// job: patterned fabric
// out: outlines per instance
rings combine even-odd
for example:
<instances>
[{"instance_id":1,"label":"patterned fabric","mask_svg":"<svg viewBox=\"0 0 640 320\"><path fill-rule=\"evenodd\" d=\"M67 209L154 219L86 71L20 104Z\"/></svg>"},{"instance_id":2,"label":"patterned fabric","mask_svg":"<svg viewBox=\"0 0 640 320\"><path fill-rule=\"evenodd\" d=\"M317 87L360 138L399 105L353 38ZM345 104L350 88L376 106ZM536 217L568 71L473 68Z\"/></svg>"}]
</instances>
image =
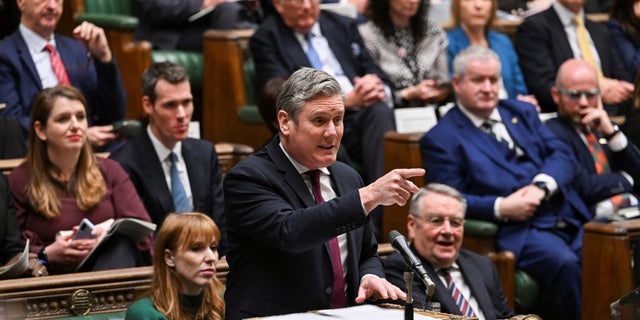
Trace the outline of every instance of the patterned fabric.
<instances>
[{"instance_id":1,"label":"patterned fabric","mask_svg":"<svg viewBox=\"0 0 640 320\"><path fill-rule=\"evenodd\" d=\"M329 245L331 253L331 257L334 279L333 289L330 304L331 308L340 308L346 306L346 301L344 293L345 291L345 284L339 245L337 236L329 241ZM312 187L312 191L316 204L324 203L324 199L321 193L320 178L321 171L316 169L317 170L312 170L305 173L310 177Z\"/></svg>"},{"instance_id":2,"label":"patterned fabric","mask_svg":"<svg viewBox=\"0 0 640 320\"><path fill-rule=\"evenodd\" d=\"M171 152L169 156L170 162L171 188L175 209L177 213L181 213L193 211L190 204L187 197L186 192L180 178L176 163L177 159L177 155L175 153Z\"/></svg>"},{"instance_id":3,"label":"patterned fabric","mask_svg":"<svg viewBox=\"0 0 640 320\"><path fill-rule=\"evenodd\" d=\"M64 65L57 51L51 44L47 44L43 49L49 52L52 68L57 79L60 85L71 85Z\"/></svg>"},{"instance_id":4,"label":"patterned fabric","mask_svg":"<svg viewBox=\"0 0 640 320\"><path fill-rule=\"evenodd\" d=\"M449 272L446 268L439 271L445 278L447 283L446 283L452 297L456 303L461 312L461 314L470 317L476 317L476 316L468 301L455 285Z\"/></svg>"},{"instance_id":5,"label":"patterned fabric","mask_svg":"<svg viewBox=\"0 0 640 320\"><path fill-rule=\"evenodd\" d=\"M602 147L593 133L584 127L583 132L585 135L587 142L587 146L589 150L593 157L596 170L597 174L610 173L611 171L610 166L606 155ZM631 195L627 193L622 194L615 195L610 198L610 200L614 208L614 212L617 212L620 208L629 207L631 204L631 200L630 202Z\"/></svg>"},{"instance_id":6,"label":"patterned fabric","mask_svg":"<svg viewBox=\"0 0 640 320\"><path fill-rule=\"evenodd\" d=\"M428 19L426 29L426 35L419 43L415 43L411 32L407 29L398 28L391 39L386 39L380 28L370 21L359 26L359 30L370 54L374 60L389 77L394 86L398 89L403 89L425 79L434 79L440 82L446 83L450 82L449 76L446 51L448 41L445 33L440 25ZM408 64L403 59L409 55L413 55L415 59Z\"/></svg>"}]
</instances>

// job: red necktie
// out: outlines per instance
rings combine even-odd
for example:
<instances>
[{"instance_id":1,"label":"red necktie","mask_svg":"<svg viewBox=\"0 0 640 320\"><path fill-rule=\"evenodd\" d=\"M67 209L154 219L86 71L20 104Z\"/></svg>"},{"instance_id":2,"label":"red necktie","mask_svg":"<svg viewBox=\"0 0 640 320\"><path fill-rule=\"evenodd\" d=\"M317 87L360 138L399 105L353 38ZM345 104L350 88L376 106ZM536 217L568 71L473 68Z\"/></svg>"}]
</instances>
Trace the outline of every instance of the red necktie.
<instances>
[{"instance_id":1,"label":"red necktie","mask_svg":"<svg viewBox=\"0 0 640 320\"><path fill-rule=\"evenodd\" d=\"M333 288L330 305L331 308L340 308L346 306L345 294L345 284L338 240L337 237L329 240L329 245L331 253L331 257L334 279ZM316 204L324 203L324 199L321 194L320 181L319 182L321 171L316 169L305 173L310 177L312 188L312 192L314 196Z\"/></svg>"},{"instance_id":2,"label":"red necktie","mask_svg":"<svg viewBox=\"0 0 640 320\"><path fill-rule=\"evenodd\" d=\"M51 44L47 44L44 49L49 52L51 64L55 75L59 82L59 85L70 85L70 81L69 81L65 67L57 51Z\"/></svg>"},{"instance_id":3,"label":"red necktie","mask_svg":"<svg viewBox=\"0 0 640 320\"><path fill-rule=\"evenodd\" d=\"M587 128L583 128L583 132L585 136L588 143L587 146L593 157L596 170L598 174L608 173L612 171L611 170L605 153L602 147L593 133ZM627 192L622 194L618 194L611 197L610 200L613 205L615 213L621 208L628 207L631 205L630 200L630 196Z\"/></svg>"}]
</instances>

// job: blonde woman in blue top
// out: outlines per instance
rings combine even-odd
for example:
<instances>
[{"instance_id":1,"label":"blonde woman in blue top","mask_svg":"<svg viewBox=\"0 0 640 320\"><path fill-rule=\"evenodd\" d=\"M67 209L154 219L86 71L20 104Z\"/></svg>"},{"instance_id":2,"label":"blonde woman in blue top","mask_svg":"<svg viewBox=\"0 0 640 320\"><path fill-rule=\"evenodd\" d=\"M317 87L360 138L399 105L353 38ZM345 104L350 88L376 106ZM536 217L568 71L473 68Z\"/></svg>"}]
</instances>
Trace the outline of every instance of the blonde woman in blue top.
<instances>
[{"instance_id":1,"label":"blonde woman in blue top","mask_svg":"<svg viewBox=\"0 0 640 320\"><path fill-rule=\"evenodd\" d=\"M537 101L533 95L529 95L518 61L518 57L509 37L504 34L489 30L496 18L497 0L451 0L451 16L454 28L446 33L449 43L447 50L449 65L449 70L452 70L452 63L455 56L461 51L471 45L481 45L492 49L498 56L502 67L501 71L502 83L499 94L500 99L518 99L538 105Z\"/></svg>"}]
</instances>

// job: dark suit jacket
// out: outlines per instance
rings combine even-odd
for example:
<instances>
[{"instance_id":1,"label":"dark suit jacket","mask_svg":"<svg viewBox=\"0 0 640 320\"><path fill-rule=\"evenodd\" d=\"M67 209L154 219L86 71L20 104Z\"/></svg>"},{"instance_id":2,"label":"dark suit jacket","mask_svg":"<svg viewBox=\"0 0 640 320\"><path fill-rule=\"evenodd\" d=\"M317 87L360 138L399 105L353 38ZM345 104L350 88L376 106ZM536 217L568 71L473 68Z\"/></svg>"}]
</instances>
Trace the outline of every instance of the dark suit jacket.
<instances>
[{"instance_id":1,"label":"dark suit jacket","mask_svg":"<svg viewBox=\"0 0 640 320\"><path fill-rule=\"evenodd\" d=\"M146 129L143 129L140 134L128 142L125 146L113 153L110 157L119 162L129 175L152 221L160 228L167 214L175 211L172 195L167 184L162 167ZM215 147L207 141L188 138L182 142L182 154L187 168L193 201L193 211L205 213L215 221L221 232L221 242L219 248L221 255L226 254L225 240L226 242L226 224L223 212L222 175Z\"/></svg>"},{"instance_id":2,"label":"dark suit jacket","mask_svg":"<svg viewBox=\"0 0 640 320\"><path fill-rule=\"evenodd\" d=\"M280 76L287 77L301 67L311 67L311 64L291 29L286 26L279 15L275 14L266 19L250 40L250 47L256 70L257 88L261 88L269 79ZM367 52L354 20L331 12L321 11L319 19L320 27L323 35L327 40L331 49L342 68L345 75L352 81L354 77L363 76L367 74L376 74L391 87L384 72L378 67Z\"/></svg>"},{"instance_id":3,"label":"dark suit jacket","mask_svg":"<svg viewBox=\"0 0 640 320\"><path fill-rule=\"evenodd\" d=\"M71 85L79 89L87 100L89 120L90 125L98 125L107 124L124 118L126 111L126 101L125 92L120 74L117 67L115 59L105 64L96 59L88 58L88 53L78 40L55 34L57 49L66 69ZM29 127L30 112L33 99L43 89L39 74L29 52L27 45L18 30L0 42L0 103L6 103L6 107L2 113L18 120L26 135Z\"/></svg>"},{"instance_id":4,"label":"dark suit jacket","mask_svg":"<svg viewBox=\"0 0 640 320\"><path fill-rule=\"evenodd\" d=\"M514 45L519 56L519 61L529 92L535 95L543 111L548 112L557 111L557 107L551 96L550 90L555 84L556 73L562 63L574 56L562 24L553 6L546 10L526 18L517 30ZM585 25L593 41L601 61L602 72L605 77L629 81L633 81L626 72L623 64L613 44L607 27L585 18Z\"/></svg>"},{"instance_id":5,"label":"dark suit jacket","mask_svg":"<svg viewBox=\"0 0 640 320\"><path fill-rule=\"evenodd\" d=\"M24 248L24 244L22 240L21 232L18 226L15 208L13 203L13 199L6 176L2 174L0 176L0 266L6 264L12 257L21 252Z\"/></svg>"},{"instance_id":6,"label":"dark suit jacket","mask_svg":"<svg viewBox=\"0 0 640 320\"><path fill-rule=\"evenodd\" d=\"M640 187L631 185L622 174L615 172L621 170L627 172L634 180L635 183L640 182L640 150L629 140L626 148L617 152L612 152L606 143L601 145L607 157L612 173L604 174L597 174L593 157L587 146L569 120L563 117L559 117L550 120L546 123L547 127L553 132L570 147L580 167L582 174L578 174L577 186L585 202L589 205L594 205L598 202L607 199L613 195L625 192L638 193Z\"/></svg>"},{"instance_id":7,"label":"dark suit jacket","mask_svg":"<svg viewBox=\"0 0 640 320\"><path fill-rule=\"evenodd\" d=\"M228 224L229 250L227 258L230 267L225 295L227 318L232 320L256 316L264 316L329 308L333 282L333 275L328 240L346 232L348 241L347 273L346 278L348 304L354 304L361 277L367 273L385 277L381 261L377 254L377 245L370 220L364 213L358 190L364 184L357 172L343 163L337 162L329 167L332 182L337 198L316 206L313 197L302 177L285 155L279 145L278 135L270 143L238 164L227 173L224 183L225 209Z\"/></svg>"},{"instance_id":8,"label":"dark suit jacket","mask_svg":"<svg viewBox=\"0 0 640 320\"><path fill-rule=\"evenodd\" d=\"M514 313L508 305L498 273L493 263L488 258L462 248L456 261L458 265L466 283L470 288L473 295L476 299L480 308L487 319L504 319L512 317ZM436 290L430 301L440 302L441 312L452 314L461 315L460 311L452 297L445 283L440 280L434 268L416 251L415 247L411 245L412 252L420 259L422 264L432 280L436 285ZM406 283L403 276L406 266L403 258L397 251L384 260L384 266L387 280L402 289L406 292ZM414 276L412 283L412 295L414 299L414 307L422 309L426 301L426 287L420 279Z\"/></svg>"},{"instance_id":9,"label":"dark suit jacket","mask_svg":"<svg viewBox=\"0 0 640 320\"><path fill-rule=\"evenodd\" d=\"M467 218L496 221L494 214L494 204L497 197L505 197L522 187L530 184L536 174L544 173L554 178L558 184L558 190L556 195L541 205L531 219L524 223L505 223L500 229L497 241L499 250L510 250L518 257L526 238L526 229L533 227L544 229L553 228L560 217L577 228L581 228L582 223L590 219L591 215L573 187L576 163L568 146L541 123L536 110L528 104L513 100L501 100L497 107L504 123L512 139L525 153L529 161L521 162L513 156L509 157L504 155L500 148L501 143L474 126L467 116L457 106L450 110L433 129L426 133L420 142L423 164L427 172L425 181L444 183L450 185L463 193L468 202Z\"/></svg>"},{"instance_id":10,"label":"dark suit jacket","mask_svg":"<svg viewBox=\"0 0 640 320\"><path fill-rule=\"evenodd\" d=\"M27 151L22 131L17 121L14 120L3 115L0 115L0 159L20 158L25 157Z\"/></svg>"}]
</instances>

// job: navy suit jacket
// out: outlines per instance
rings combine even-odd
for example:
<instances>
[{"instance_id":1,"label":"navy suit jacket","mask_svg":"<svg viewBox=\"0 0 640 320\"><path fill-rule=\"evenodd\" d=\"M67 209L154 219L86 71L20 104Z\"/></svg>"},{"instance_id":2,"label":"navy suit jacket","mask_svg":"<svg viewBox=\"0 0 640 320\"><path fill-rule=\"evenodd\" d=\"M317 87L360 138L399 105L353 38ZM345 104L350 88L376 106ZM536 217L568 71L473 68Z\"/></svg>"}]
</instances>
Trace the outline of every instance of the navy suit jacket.
<instances>
[{"instance_id":1,"label":"navy suit jacket","mask_svg":"<svg viewBox=\"0 0 640 320\"><path fill-rule=\"evenodd\" d=\"M486 319L504 319L512 317L514 313L508 305L498 273L494 264L488 258L462 248L456 261L464 278ZM460 311L452 297L445 283L440 280L433 266L418 253L413 245L411 245L412 252L419 258L429 276L436 285L436 289L430 301L440 302L441 312L450 314L461 315ZM387 280L402 289L406 292L406 283L403 275L406 268L404 259L397 251L384 260L384 266ZM414 276L412 283L412 292L414 307L422 309L426 301L426 287L420 279Z\"/></svg>"},{"instance_id":2,"label":"navy suit jacket","mask_svg":"<svg viewBox=\"0 0 640 320\"><path fill-rule=\"evenodd\" d=\"M338 198L317 205L303 178L286 156L279 145L279 137L277 136L262 149L242 161L229 171L224 179L225 209L228 224L229 250L227 258L230 268L227 278L225 297L227 318L232 320L249 317L264 316L329 308L333 282L333 274L329 248L326 242L346 231L348 248L346 281L348 304L354 304L361 277L366 274L374 274L384 278L382 263L377 253L377 245L370 220L364 213L358 191L364 184L356 171L339 161L329 167L332 184Z\"/></svg>"},{"instance_id":3,"label":"navy suit jacket","mask_svg":"<svg viewBox=\"0 0 640 320\"><path fill-rule=\"evenodd\" d=\"M312 67L303 49L290 28L286 26L279 15L275 14L266 19L250 40L250 49L255 63L257 84L259 89L269 80L277 76L287 77L301 67ZM386 75L375 63L366 50L354 20L328 11L321 11L319 18L320 27L323 35L327 40L332 51L342 68L345 75L353 82L353 78L363 76L367 74L376 74L391 88Z\"/></svg>"},{"instance_id":4,"label":"navy suit jacket","mask_svg":"<svg viewBox=\"0 0 640 320\"><path fill-rule=\"evenodd\" d=\"M535 95L541 107L544 112L557 112L557 107L551 96L550 90L555 84L556 73L563 62L574 57L566 34L560 19L552 6L546 10L526 18L518 28L514 43L515 48L519 56L519 61L529 92ZM605 77L629 81L629 77L611 39L611 35L605 25L585 19L585 26L595 46L601 62L602 72Z\"/></svg>"},{"instance_id":5,"label":"navy suit jacket","mask_svg":"<svg viewBox=\"0 0 640 320\"><path fill-rule=\"evenodd\" d=\"M554 178L558 184L557 194L543 203L528 221L521 223L506 223L500 228L497 241L499 250L510 250L518 257L526 238L526 229L533 227L544 229L553 228L560 218L577 228L592 217L573 185L577 164L567 145L542 124L535 109L530 104L513 100L501 100L497 107L504 123L514 143L522 149L528 159L524 164L513 157L509 158L501 151L499 142L475 126L457 106L453 108L441 119L437 125L424 135L420 142L423 164L426 171L426 181L448 184L463 193L468 202L467 218L497 222L494 213L494 204L497 197L505 197L530 183L536 174L544 173Z\"/></svg>"},{"instance_id":6,"label":"navy suit jacket","mask_svg":"<svg viewBox=\"0 0 640 320\"><path fill-rule=\"evenodd\" d=\"M574 127L569 119L562 117L558 117L550 120L546 123L547 127L552 131L571 148L583 173L578 175L579 178L577 184L578 189L581 193L584 200L588 205L594 205L598 202L609 198L614 195L625 192L634 193L638 194L640 188L632 186L624 176L616 171L625 171L633 178L635 182L640 182L640 151L629 139L627 147L617 152L613 152L606 143L601 145L606 155L612 172L605 174L597 174L593 157L587 146Z\"/></svg>"},{"instance_id":7,"label":"navy suit jacket","mask_svg":"<svg viewBox=\"0 0 640 320\"><path fill-rule=\"evenodd\" d=\"M17 254L21 252L24 248L24 244L22 241L22 234L18 226L16 213L12 196L7 178L5 175L0 175L0 265L1 267Z\"/></svg>"},{"instance_id":8,"label":"navy suit jacket","mask_svg":"<svg viewBox=\"0 0 640 320\"><path fill-rule=\"evenodd\" d=\"M124 118L126 111L126 97L121 77L114 58L110 63L103 63L96 59L88 58L88 51L75 39L56 34L56 47L65 66L71 85L80 90L87 101L89 120L90 125L105 125ZM34 98L42 89L42 83L30 54L26 43L18 30L0 42L0 103L6 103L6 108L2 110L3 114L18 120L25 133L28 133L31 106Z\"/></svg>"},{"instance_id":9,"label":"navy suit jacket","mask_svg":"<svg viewBox=\"0 0 640 320\"><path fill-rule=\"evenodd\" d=\"M130 141L122 148L111 154L110 158L118 161L130 177L152 221L160 227L168 214L175 211L172 195L167 184L161 162L156 153L146 129L143 129L141 133ZM187 169L193 200L193 211L200 212L208 215L215 221L221 232L221 239L219 249L221 255L226 254L226 223L223 211L222 174L217 155L214 145L207 141L188 138L182 141L182 155Z\"/></svg>"}]
</instances>

